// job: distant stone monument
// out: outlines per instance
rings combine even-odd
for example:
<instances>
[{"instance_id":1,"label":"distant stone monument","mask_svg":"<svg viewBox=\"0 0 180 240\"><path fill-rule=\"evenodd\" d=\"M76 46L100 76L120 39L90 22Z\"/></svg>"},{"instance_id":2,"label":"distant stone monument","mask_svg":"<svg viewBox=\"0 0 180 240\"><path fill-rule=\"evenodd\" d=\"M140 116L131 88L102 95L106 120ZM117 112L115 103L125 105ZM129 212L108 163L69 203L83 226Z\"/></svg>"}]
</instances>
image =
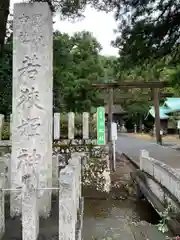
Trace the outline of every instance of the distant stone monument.
<instances>
[{"instance_id":1,"label":"distant stone monument","mask_svg":"<svg viewBox=\"0 0 180 240\"><path fill-rule=\"evenodd\" d=\"M127 131L127 130L124 123L123 123L120 131L123 133L126 133Z\"/></svg>"},{"instance_id":2,"label":"distant stone monument","mask_svg":"<svg viewBox=\"0 0 180 240\"><path fill-rule=\"evenodd\" d=\"M137 124L134 124L134 132L136 135L137 131Z\"/></svg>"},{"instance_id":3,"label":"distant stone monument","mask_svg":"<svg viewBox=\"0 0 180 240\"><path fill-rule=\"evenodd\" d=\"M52 99L53 76L52 72L53 50L53 41L52 14L47 3L21 3L14 5L13 40L13 93L12 116L12 148L10 172L11 184L12 189L22 189L22 191L11 191L11 216L20 215L23 206L23 212L27 211L27 207L32 207L32 215L37 207L36 201L31 204L32 199L36 199L36 194L34 190L37 186L39 190L38 197L38 207L40 216L47 217L51 209L51 191L46 191L41 188L51 188L52 176L52 108L53 104ZM34 229L31 237L25 239L35 239L38 230ZM31 216L34 221L36 221L37 216ZM28 194L31 195L28 204ZM23 201L27 206L23 205Z\"/></svg>"}]
</instances>

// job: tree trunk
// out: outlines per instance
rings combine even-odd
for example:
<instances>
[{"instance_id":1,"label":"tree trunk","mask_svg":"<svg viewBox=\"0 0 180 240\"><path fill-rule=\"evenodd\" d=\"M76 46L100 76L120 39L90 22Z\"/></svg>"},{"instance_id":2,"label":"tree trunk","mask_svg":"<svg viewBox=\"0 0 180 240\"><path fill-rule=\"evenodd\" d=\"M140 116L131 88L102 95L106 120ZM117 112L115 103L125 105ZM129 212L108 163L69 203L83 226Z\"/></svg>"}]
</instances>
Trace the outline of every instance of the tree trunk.
<instances>
[{"instance_id":1,"label":"tree trunk","mask_svg":"<svg viewBox=\"0 0 180 240\"><path fill-rule=\"evenodd\" d=\"M5 37L6 35L6 29L7 21L9 13L9 8L10 0L0 0L0 54L1 54L3 49Z\"/></svg>"}]
</instances>

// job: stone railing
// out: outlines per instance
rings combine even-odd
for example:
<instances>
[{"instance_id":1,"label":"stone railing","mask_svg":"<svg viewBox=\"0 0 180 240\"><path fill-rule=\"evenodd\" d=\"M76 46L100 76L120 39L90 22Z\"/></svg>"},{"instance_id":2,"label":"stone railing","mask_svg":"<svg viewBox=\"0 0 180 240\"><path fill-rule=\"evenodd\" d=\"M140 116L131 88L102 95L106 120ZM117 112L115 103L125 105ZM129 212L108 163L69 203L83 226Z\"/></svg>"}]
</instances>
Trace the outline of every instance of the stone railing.
<instances>
[{"instance_id":1,"label":"stone railing","mask_svg":"<svg viewBox=\"0 0 180 240\"><path fill-rule=\"evenodd\" d=\"M82 222L83 214L83 199L81 195L81 156L77 153L73 153L68 165L63 169L60 171L59 182L59 239L73 239L71 240L77 239L81 239Z\"/></svg>"},{"instance_id":2,"label":"stone railing","mask_svg":"<svg viewBox=\"0 0 180 240\"><path fill-rule=\"evenodd\" d=\"M82 125L82 130L81 128L82 135L82 139L89 139L90 133L90 124L92 121L90 123L90 114L87 112L83 112L81 116L80 114L77 115L81 117L82 118L78 120L78 124ZM59 140L61 137L61 126L63 129L63 121L65 120L64 117L61 121L61 113L54 113L53 120L53 136L54 140ZM71 112L67 113L67 138L70 139L74 139L75 137L75 133L76 129L75 124L75 116L76 116L74 112ZM4 118L5 118L3 114L0 114L0 141L2 138L2 134L4 126ZM11 139L12 127L12 115L11 113L9 120L8 129L10 137L9 141ZM95 121L96 114L95 114L93 118ZM95 124L96 126L96 121Z\"/></svg>"},{"instance_id":3,"label":"stone railing","mask_svg":"<svg viewBox=\"0 0 180 240\"><path fill-rule=\"evenodd\" d=\"M83 169L86 164L86 167L89 160L90 159L96 158L102 159L101 163L102 165L106 158L106 162L108 163L108 150L106 146L97 146L95 140L86 140L85 144L84 145L82 140L72 140L71 144L69 144L69 140L62 140L57 142L56 142L53 147L52 164L52 186L53 188L58 187L58 182L59 170L66 165L67 165L73 153L78 153L81 157L82 155L82 167ZM10 188L10 163L11 153L4 153L0 158L0 173L4 173L5 177L5 186L6 188ZM52 193L56 194L57 190L53 189ZM98 170L101 171L101 169Z\"/></svg>"},{"instance_id":4,"label":"stone railing","mask_svg":"<svg viewBox=\"0 0 180 240\"><path fill-rule=\"evenodd\" d=\"M162 162L150 157L149 154L149 152L145 150L142 150L140 156L140 169L145 172L152 176L153 178L163 186L174 196L175 196L178 201L179 203L180 201L180 176L178 172L174 169L173 169L166 164L162 163Z\"/></svg>"},{"instance_id":5,"label":"stone railing","mask_svg":"<svg viewBox=\"0 0 180 240\"><path fill-rule=\"evenodd\" d=\"M72 240L80 240L81 236L83 216L83 210L84 202L83 198L81 194L81 163L83 155L82 153L72 153L67 165L60 169L60 171L58 167L55 175L54 176L56 182L55 187L48 189L43 189L46 191L50 191L54 190L59 191L59 240L71 239ZM27 239L36 240L38 236L39 232L39 216L37 208L38 197L40 193L41 189L38 189L38 185L35 184L33 190L26 187L18 190L22 196L22 239L25 240ZM0 237L4 235L5 229L5 195L5 191L10 191L10 195L13 189L6 188L4 180L4 174L2 174L0 180ZM31 201L30 205L24 203L24 196L28 193L31 197ZM30 231L30 229L34 229L34 231ZM56 157L57 161L58 159L57 155ZM31 207L34 206L34 208Z\"/></svg>"}]
</instances>

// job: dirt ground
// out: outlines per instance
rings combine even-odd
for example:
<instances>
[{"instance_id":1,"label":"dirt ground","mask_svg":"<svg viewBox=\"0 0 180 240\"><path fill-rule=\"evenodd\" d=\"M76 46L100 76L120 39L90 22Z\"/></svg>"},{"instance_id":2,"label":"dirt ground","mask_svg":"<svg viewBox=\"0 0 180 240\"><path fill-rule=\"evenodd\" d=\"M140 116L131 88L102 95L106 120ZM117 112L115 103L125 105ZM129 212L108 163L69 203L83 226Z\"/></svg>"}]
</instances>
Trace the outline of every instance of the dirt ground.
<instances>
[{"instance_id":1,"label":"dirt ground","mask_svg":"<svg viewBox=\"0 0 180 240\"><path fill-rule=\"evenodd\" d=\"M116 199L123 200L128 198L129 197L135 197L134 186L134 184L131 178L130 174L134 169L133 165L130 162L130 161L125 158L125 156L118 154L116 154L116 172L111 171L110 175L111 179L111 189L109 193L97 191L94 186L88 187L84 187L83 190L83 196L89 199Z\"/></svg>"},{"instance_id":2,"label":"dirt ground","mask_svg":"<svg viewBox=\"0 0 180 240\"><path fill-rule=\"evenodd\" d=\"M115 172L111 172L111 192L110 194L113 199L124 199L122 200L129 198L129 197L134 198L136 193L133 181L132 181L130 173L135 169L133 165L131 163L124 155L116 154L116 170Z\"/></svg>"}]
</instances>

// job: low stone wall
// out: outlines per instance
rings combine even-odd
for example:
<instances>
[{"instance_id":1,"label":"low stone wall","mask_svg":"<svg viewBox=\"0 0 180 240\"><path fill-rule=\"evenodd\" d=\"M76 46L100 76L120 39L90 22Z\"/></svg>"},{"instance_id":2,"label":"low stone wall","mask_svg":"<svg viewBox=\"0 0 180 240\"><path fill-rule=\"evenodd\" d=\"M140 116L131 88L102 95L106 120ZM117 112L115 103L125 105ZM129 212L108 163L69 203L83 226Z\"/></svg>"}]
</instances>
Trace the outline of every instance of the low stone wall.
<instances>
[{"instance_id":1,"label":"low stone wall","mask_svg":"<svg viewBox=\"0 0 180 240\"><path fill-rule=\"evenodd\" d=\"M67 239L71 238L72 240L81 239L81 232L83 224L83 198L81 194L82 189L80 188L83 186L95 185L98 190L102 191L109 192L110 188L110 173L108 163L108 150L106 146L99 146L95 145L95 142L90 141L72 140L74 141L65 140L54 143L53 149L54 149L52 158L52 193L58 196L59 192L59 233L61 237L60 239ZM11 155L8 153L1 157L0 158L0 172L4 174L3 184L0 189L9 189L10 187L9 175L10 159ZM26 222L22 222L22 226L23 236L30 234L29 228ZM1 192L0 208L4 210L4 197L5 193L11 193L11 191L2 191ZM2 221L0 232L3 236L4 230L4 216L0 216ZM38 221L36 221L36 231L30 238L33 240L34 236L38 234L39 228ZM30 215L36 219L40 216L32 210ZM23 205L26 208L22 208L22 215L27 212L28 206ZM22 217L22 221L26 219ZM28 224L32 224L31 220ZM93 164L94 168L91 168ZM46 191L51 191L50 189ZM32 195L36 197L36 195Z\"/></svg>"},{"instance_id":2,"label":"low stone wall","mask_svg":"<svg viewBox=\"0 0 180 240\"><path fill-rule=\"evenodd\" d=\"M111 185L110 178L110 170L109 170L107 162L108 162L108 156L105 158L90 158L88 161L88 162L83 168L82 185L85 187L93 187L98 191L104 192L109 192L110 190L110 183Z\"/></svg>"},{"instance_id":3,"label":"low stone wall","mask_svg":"<svg viewBox=\"0 0 180 240\"><path fill-rule=\"evenodd\" d=\"M100 192L110 193L111 183L110 175L109 160L108 147L106 146L101 147L97 146L91 149L93 150L83 157L82 168L82 185L84 189L91 188Z\"/></svg>"},{"instance_id":4,"label":"low stone wall","mask_svg":"<svg viewBox=\"0 0 180 240\"><path fill-rule=\"evenodd\" d=\"M72 153L70 158L68 160L68 164L60 168L61 169L57 168L53 178L58 179L55 184L59 193L59 239L65 239L80 240L81 238L83 215L83 203L84 201L81 192L81 171L82 153ZM39 233L39 224L38 199L41 189L39 189L37 185L31 186L25 184L22 188L18 190L22 196L22 239L25 240L27 239L36 240ZM0 237L3 236L5 229L5 200L4 192L6 191L4 183L4 177L3 173L0 177ZM46 191L51 191L51 189L43 189ZM55 160L59 160L57 155Z\"/></svg>"},{"instance_id":5,"label":"low stone wall","mask_svg":"<svg viewBox=\"0 0 180 240\"><path fill-rule=\"evenodd\" d=\"M77 239L81 239L82 222L78 224L79 220L77 219L83 219L79 216L78 218L78 212L82 215L82 211L83 205L82 207L81 185L81 156L77 153L73 153L68 165L60 171L59 182L59 236L62 236L58 238L60 239L70 239L74 240Z\"/></svg>"},{"instance_id":6,"label":"low stone wall","mask_svg":"<svg viewBox=\"0 0 180 240\"><path fill-rule=\"evenodd\" d=\"M162 162L150 157L148 151L144 150L142 150L140 156L140 169L148 174L152 176L153 179L148 179L148 186L163 204L167 204L170 203L176 212L179 212L180 196L180 176L178 172L174 169L170 168L167 164L162 163ZM166 189L170 192L172 196L174 196L177 201L173 201L173 199L163 190L161 186L156 183L159 183ZM157 182L153 181L154 178Z\"/></svg>"},{"instance_id":7,"label":"low stone wall","mask_svg":"<svg viewBox=\"0 0 180 240\"><path fill-rule=\"evenodd\" d=\"M81 155L82 159L82 168L84 169L90 159L94 160L92 159L97 159L101 160L102 158L102 161L101 166L104 161L107 162L108 149L104 146L97 146L96 144L96 140L80 140L75 139L71 140L63 140L54 142L53 146L52 167L52 186L57 188L58 184L58 174L60 169L66 166L71 158L72 153L77 153L77 152ZM6 188L10 188L9 178L10 179L8 168L9 170L10 166L10 160L11 154L7 153L0 157L0 173L4 173L6 178L5 182L5 186ZM55 194L59 191L53 189L53 193ZM105 176L107 175L104 171ZM106 163L106 167L107 169L107 165Z\"/></svg>"},{"instance_id":8,"label":"low stone wall","mask_svg":"<svg viewBox=\"0 0 180 240\"><path fill-rule=\"evenodd\" d=\"M108 148L105 146L98 146L91 143L93 142L85 142L88 143L84 145L82 141L80 140L73 141L70 145L68 140L65 140L60 142L56 145L54 149L53 160L53 186L57 186L58 182L57 181L57 176L58 172L57 169L60 169L70 162L71 157L74 152L78 153L79 156L81 156L82 174L82 187L86 186L94 186L99 190L105 191L109 191L110 181L110 173L108 163ZM65 144L68 143L67 145Z\"/></svg>"}]
</instances>

